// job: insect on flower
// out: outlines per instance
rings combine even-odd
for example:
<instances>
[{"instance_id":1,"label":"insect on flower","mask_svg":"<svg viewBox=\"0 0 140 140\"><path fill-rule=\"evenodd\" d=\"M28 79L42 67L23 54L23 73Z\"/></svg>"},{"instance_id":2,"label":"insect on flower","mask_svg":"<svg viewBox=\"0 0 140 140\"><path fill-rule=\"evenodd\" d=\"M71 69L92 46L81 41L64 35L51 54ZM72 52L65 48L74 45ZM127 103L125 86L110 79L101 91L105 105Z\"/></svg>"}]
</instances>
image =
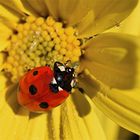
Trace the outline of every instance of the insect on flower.
<instances>
[{"instance_id":1,"label":"insect on flower","mask_svg":"<svg viewBox=\"0 0 140 140\"><path fill-rule=\"evenodd\" d=\"M19 83L19 88L20 90L18 94L18 100L21 105L26 107L27 108L31 111L46 111L51 109L63 103L69 95L73 87L74 88L76 85L76 81L75 70L73 67L69 67L67 62L64 64L55 61L53 70L51 69L49 65L45 66L37 67L31 70L24 75L21 79Z\"/></svg>"}]
</instances>

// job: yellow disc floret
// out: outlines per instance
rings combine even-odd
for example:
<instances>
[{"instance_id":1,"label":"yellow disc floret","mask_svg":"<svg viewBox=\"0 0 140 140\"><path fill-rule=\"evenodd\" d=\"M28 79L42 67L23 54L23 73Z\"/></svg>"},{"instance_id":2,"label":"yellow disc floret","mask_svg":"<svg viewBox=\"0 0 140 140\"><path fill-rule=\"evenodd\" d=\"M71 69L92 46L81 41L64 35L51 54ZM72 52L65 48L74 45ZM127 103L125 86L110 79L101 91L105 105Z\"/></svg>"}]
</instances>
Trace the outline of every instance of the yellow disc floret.
<instances>
[{"instance_id":1,"label":"yellow disc floret","mask_svg":"<svg viewBox=\"0 0 140 140\"><path fill-rule=\"evenodd\" d=\"M7 55L7 56L6 60L4 64L4 68L10 75L12 82L14 82L17 80L29 69L40 66L43 66L47 64L51 66L52 67L54 63L54 62L58 61L62 63L64 63L69 60L73 63L79 61L79 57L81 56L80 43L80 42L77 38L76 34L76 30L72 27L68 27L64 28L62 23L60 22L56 22L52 17L48 17L45 19L41 17L36 18L31 16L30 16L26 18L25 23L23 23L17 24L16 31L11 36L9 40L10 44L10 46L6 49Z\"/></svg>"}]
</instances>

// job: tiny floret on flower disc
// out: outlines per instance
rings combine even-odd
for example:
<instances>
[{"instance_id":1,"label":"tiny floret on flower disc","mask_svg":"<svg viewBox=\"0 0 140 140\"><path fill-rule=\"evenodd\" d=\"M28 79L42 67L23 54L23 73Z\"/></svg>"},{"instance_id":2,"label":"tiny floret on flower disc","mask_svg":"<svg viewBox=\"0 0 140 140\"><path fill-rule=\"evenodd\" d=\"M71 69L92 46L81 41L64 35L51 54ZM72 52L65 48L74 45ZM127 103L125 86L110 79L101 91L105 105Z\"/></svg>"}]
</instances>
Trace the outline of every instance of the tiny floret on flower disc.
<instances>
[{"instance_id":1,"label":"tiny floret on flower disc","mask_svg":"<svg viewBox=\"0 0 140 140\"><path fill-rule=\"evenodd\" d=\"M64 63L69 60L73 63L78 62L81 55L80 42L77 37L76 35L76 31L73 27L69 26L67 27L63 27L63 23L59 22L56 22L52 17L48 17L46 18L29 16L25 19L24 23L18 23L16 29L10 37L9 40L10 44L7 48L6 50L7 56L6 60L4 64L4 68L8 76L10 75L12 83L13 82L15 82L20 79L21 76L29 69L40 66L44 66L47 64L53 67L54 62L59 61L63 63Z\"/></svg>"}]
</instances>

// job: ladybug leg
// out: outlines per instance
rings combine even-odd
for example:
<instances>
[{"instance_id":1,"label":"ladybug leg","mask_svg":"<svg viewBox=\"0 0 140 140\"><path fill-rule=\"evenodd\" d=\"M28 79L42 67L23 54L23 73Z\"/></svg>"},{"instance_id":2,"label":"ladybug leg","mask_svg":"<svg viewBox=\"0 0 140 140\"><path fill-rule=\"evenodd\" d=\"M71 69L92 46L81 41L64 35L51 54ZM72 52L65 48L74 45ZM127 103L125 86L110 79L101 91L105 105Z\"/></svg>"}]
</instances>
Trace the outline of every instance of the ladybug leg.
<instances>
[{"instance_id":1,"label":"ladybug leg","mask_svg":"<svg viewBox=\"0 0 140 140\"><path fill-rule=\"evenodd\" d=\"M27 69L27 71L30 71L32 69Z\"/></svg>"},{"instance_id":2,"label":"ladybug leg","mask_svg":"<svg viewBox=\"0 0 140 140\"><path fill-rule=\"evenodd\" d=\"M81 94L84 94L85 92L86 91L82 88L77 86L77 87L74 88L78 89Z\"/></svg>"},{"instance_id":3,"label":"ladybug leg","mask_svg":"<svg viewBox=\"0 0 140 140\"><path fill-rule=\"evenodd\" d=\"M68 67L69 66L75 69L79 66L79 62L77 62L71 63L71 60L67 60L64 64L65 67Z\"/></svg>"},{"instance_id":4,"label":"ladybug leg","mask_svg":"<svg viewBox=\"0 0 140 140\"><path fill-rule=\"evenodd\" d=\"M79 62L76 62L72 63L72 68L76 69L79 65Z\"/></svg>"},{"instance_id":5,"label":"ladybug leg","mask_svg":"<svg viewBox=\"0 0 140 140\"><path fill-rule=\"evenodd\" d=\"M31 70L28 66L25 66L24 69L25 72L27 72Z\"/></svg>"},{"instance_id":6,"label":"ladybug leg","mask_svg":"<svg viewBox=\"0 0 140 140\"><path fill-rule=\"evenodd\" d=\"M80 93L84 94L85 92L83 88L79 87L78 86L78 91L79 89Z\"/></svg>"},{"instance_id":7,"label":"ladybug leg","mask_svg":"<svg viewBox=\"0 0 140 140\"><path fill-rule=\"evenodd\" d=\"M65 67L69 65L70 63L71 65L71 60L68 60L64 63Z\"/></svg>"}]
</instances>

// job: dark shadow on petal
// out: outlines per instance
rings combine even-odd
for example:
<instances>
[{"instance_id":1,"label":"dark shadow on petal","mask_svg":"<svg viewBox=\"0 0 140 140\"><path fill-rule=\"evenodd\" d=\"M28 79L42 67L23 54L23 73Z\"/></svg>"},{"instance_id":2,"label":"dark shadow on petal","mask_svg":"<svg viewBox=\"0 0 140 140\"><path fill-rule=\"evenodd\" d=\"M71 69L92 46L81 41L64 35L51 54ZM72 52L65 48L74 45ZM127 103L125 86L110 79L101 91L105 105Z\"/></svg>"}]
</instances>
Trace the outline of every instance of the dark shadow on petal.
<instances>
[{"instance_id":1,"label":"dark shadow on petal","mask_svg":"<svg viewBox=\"0 0 140 140\"><path fill-rule=\"evenodd\" d=\"M138 67L137 65L139 60L138 55L139 47L135 40L137 40L131 36L118 34L111 33L107 33L98 36L90 41L87 45L87 46L91 46L86 49L86 50L84 58L82 61L82 63L91 73L93 75L99 80L105 84L113 88L124 89L131 89L135 87L137 79Z\"/></svg>"},{"instance_id":2,"label":"dark shadow on petal","mask_svg":"<svg viewBox=\"0 0 140 140\"><path fill-rule=\"evenodd\" d=\"M41 115L42 113L30 112L29 119L33 119Z\"/></svg>"},{"instance_id":3,"label":"dark shadow on petal","mask_svg":"<svg viewBox=\"0 0 140 140\"><path fill-rule=\"evenodd\" d=\"M34 13L34 14L39 16L39 12L38 14L36 10L35 12L35 9L26 1L28 0L21 0L21 2L25 9L26 9L32 13ZM24 14L29 15L27 13Z\"/></svg>"},{"instance_id":4,"label":"dark shadow on petal","mask_svg":"<svg viewBox=\"0 0 140 140\"><path fill-rule=\"evenodd\" d=\"M12 8L10 7L12 6L7 6L9 5L4 2L2 0L0 3L4 8L8 10L8 12L13 14L14 15L18 17L21 17L21 13L19 13L19 9L17 7L17 10L13 9L16 7ZM17 11L18 11L18 12L17 13Z\"/></svg>"},{"instance_id":5,"label":"dark shadow on petal","mask_svg":"<svg viewBox=\"0 0 140 140\"><path fill-rule=\"evenodd\" d=\"M18 103L17 98L18 84L12 84L14 85L10 85L8 89L7 87L6 96L5 94L5 99L8 104L11 108L15 114L17 114L20 107L21 107Z\"/></svg>"},{"instance_id":6,"label":"dark shadow on petal","mask_svg":"<svg viewBox=\"0 0 140 140\"><path fill-rule=\"evenodd\" d=\"M52 110L51 110L47 112L48 114L47 118L46 119L47 123L48 121L47 125L47 128L49 128L48 131L49 131L48 134L50 139L55 139L53 138L52 137L54 133L52 128L54 127L52 121L53 115L52 114ZM61 127L60 126L60 128L61 128Z\"/></svg>"},{"instance_id":7,"label":"dark shadow on petal","mask_svg":"<svg viewBox=\"0 0 140 140\"><path fill-rule=\"evenodd\" d=\"M83 88L86 95L87 95L91 98L95 98L94 97L97 93L98 92L102 89L101 88L100 83L99 83L92 77L91 76L91 75L86 73L86 72L83 71L78 77L78 79L79 83L78 81L79 86Z\"/></svg>"},{"instance_id":8,"label":"dark shadow on petal","mask_svg":"<svg viewBox=\"0 0 140 140\"><path fill-rule=\"evenodd\" d=\"M17 33L17 32L13 24L11 24L11 20L10 20L5 17L1 15L0 18L1 22L13 31L13 33ZM11 13L17 17L20 18L24 16L25 15L21 13L21 15L18 11L17 13L18 9L16 12L15 10L11 8L6 6L7 5L1 5L5 8ZM10 35L9 38L11 37Z\"/></svg>"},{"instance_id":9,"label":"dark shadow on petal","mask_svg":"<svg viewBox=\"0 0 140 140\"><path fill-rule=\"evenodd\" d=\"M37 112L30 112L29 119L34 119L34 118L39 116L43 114L41 113L45 114L43 113L50 113L52 111L50 110L51 111L48 111L44 112L46 111L42 112L44 111L40 112L39 111Z\"/></svg>"},{"instance_id":10,"label":"dark shadow on petal","mask_svg":"<svg viewBox=\"0 0 140 140\"><path fill-rule=\"evenodd\" d=\"M118 140L139 140L139 136L136 134L125 129L121 127L119 131L119 133L117 137Z\"/></svg>"},{"instance_id":11,"label":"dark shadow on petal","mask_svg":"<svg viewBox=\"0 0 140 140\"><path fill-rule=\"evenodd\" d=\"M10 86L8 82L7 84L9 85L6 92L5 97L5 99L7 103L12 110L16 115L25 116L27 116L29 113L28 109L27 111L26 109L21 111L22 106L20 105L19 104L17 100L18 87L18 83L14 84L10 84Z\"/></svg>"},{"instance_id":12,"label":"dark shadow on petal","mask_svg":"<svg viewBox=\"0 0 140 140\"><path fill-rule=\"evenodd\" d=\"M72 100L73 100L75 106L79 116L81 117L85 116L91 111L91 107L88 101L83 94L78 91L77 91L70 96L72 96Z\"/></svg>"}]
</instances>

